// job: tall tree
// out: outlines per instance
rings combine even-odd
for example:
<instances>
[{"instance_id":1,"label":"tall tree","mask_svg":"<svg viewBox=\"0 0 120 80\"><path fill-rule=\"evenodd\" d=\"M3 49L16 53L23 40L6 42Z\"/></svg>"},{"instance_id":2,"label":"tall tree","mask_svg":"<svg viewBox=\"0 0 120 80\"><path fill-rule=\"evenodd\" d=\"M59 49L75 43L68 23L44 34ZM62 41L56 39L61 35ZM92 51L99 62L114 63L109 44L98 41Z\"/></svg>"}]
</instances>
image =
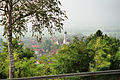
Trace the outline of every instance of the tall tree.
<instances>
[{"instance_id":1,"label":"tall tree","mask_svg":"<svg viewBox=\"0 0 120 80\"><path fill-rule=\"evenodd\" d=\"M10 79L14 78L14 58L12 44L12 40L13 34L18 37L23 35L25 34L23 33L28 31L27 23L30 22L32 23L32 36L34 36L38 39L36 40L40 40L43 34L43 30L47 30L51 35L54 31L58 31L60 32L63 27L63 22L66 16L64 11L61 10L60 7L61 4L59 0L0 0L0 16L2 16L1 20L0 21L2 25L3 27L4 25L4 36L7 37L8 43L9 58L10 62L9 77Z\"/></svg>"},{"instance_id":2,"label":"tall tree","mask_svg":"<svg viewBox=\"0 0 120 80\"><path fill-rule=\"evenodd\" d=\"M92 63L94 57L94 53L91 49L87 49L85 41L83 40L84 39L80 40L76 37L74 38L72 43L68 45L63 45L62 50L61 48L58 52L58 56L57 54L55 61L52 65L53 69L53 73L58 74L69 73L84 72L89 71L89 63Z\"/></svg>"}]
</instances>

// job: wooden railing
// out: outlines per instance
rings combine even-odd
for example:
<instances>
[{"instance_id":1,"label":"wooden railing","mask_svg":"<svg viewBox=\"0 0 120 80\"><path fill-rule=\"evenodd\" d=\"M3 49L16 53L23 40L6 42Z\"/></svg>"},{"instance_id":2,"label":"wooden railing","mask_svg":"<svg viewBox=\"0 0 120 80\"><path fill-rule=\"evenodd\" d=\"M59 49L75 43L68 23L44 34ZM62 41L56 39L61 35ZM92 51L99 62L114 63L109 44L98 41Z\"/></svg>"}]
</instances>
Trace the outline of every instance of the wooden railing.
<instances>
[{"instance_id":1,"label":"wooden railing","mask_svg":"<svg viewBox=\"0 0 120 80\"><path fill-rule=\"evenodd\" d=\"M79 77L90 76L103 75L109 75L116 74L120 74L120 70L108 70L106 71L91 72L87 72L75 73L66 74L54 75L47 76L33 77L19 78L15 78L12 80L39 80L37 79L42 80L53 79L60 78L64 78L75 77Z\"/></svg>"}]
</instances>

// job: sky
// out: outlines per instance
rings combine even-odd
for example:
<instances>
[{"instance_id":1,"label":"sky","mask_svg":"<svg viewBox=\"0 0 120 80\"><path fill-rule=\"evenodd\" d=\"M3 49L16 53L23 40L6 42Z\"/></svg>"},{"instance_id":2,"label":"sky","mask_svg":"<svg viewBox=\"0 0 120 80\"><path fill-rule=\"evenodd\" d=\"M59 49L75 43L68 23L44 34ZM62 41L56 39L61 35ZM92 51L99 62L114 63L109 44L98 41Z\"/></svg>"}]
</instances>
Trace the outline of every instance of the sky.
<instances>
[{"instance_id":1,"label":"sky","mask_svg":"<svg viewBox=\"0 0 120 80\"><path fill-rule=\"evenodd\" d=\"M87 32L95 31L99 29L103 30L104 31L120 31L120 0L61 0L63 10L65 10L68 17L69 18L65 21L64 26L64 30L67 31L89 31Z\"/></svg>"},{"instance_id":2,"label":"sky","mask_svg":"<svg viewBox=\"0 0 120 80\"><path fill-rule=\"evenodd\" d=\"M99 29L101 29L103 31L119 31L120 33L120 0L60 0L62 4L62 9L65 10L68 17L68 18L64 23L64 30L62 31L73 32L94 32ZM3 30L0 26L0 36L3 31Z\"/></svg>"}]
</instances>

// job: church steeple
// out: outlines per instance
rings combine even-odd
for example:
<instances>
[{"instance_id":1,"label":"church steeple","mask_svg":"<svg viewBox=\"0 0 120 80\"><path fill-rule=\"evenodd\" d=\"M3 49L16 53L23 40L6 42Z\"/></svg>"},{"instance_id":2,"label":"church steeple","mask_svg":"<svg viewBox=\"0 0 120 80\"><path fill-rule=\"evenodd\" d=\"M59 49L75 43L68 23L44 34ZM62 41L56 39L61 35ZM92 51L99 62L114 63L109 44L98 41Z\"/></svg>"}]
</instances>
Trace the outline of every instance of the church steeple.
<instances>
[{"instance_id":1,"label":"church steeple","mask_svg":"<svg viewBox=\"0 0 120 80\"><path fill-rule=\"evenodd\" d=\"M67 41L66 38L67 32L65 30L64 35L63 45L64 43L65 45Z\"/></svg>"}]
</instances>

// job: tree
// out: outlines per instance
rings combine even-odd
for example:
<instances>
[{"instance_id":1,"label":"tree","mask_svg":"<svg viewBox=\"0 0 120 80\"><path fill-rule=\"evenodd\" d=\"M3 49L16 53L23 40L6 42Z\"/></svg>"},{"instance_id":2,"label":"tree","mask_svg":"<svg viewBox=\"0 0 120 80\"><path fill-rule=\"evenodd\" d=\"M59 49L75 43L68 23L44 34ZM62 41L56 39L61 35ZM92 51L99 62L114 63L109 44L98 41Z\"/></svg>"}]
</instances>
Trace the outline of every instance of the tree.
<instances>
[{"instance_id":1,"label":"tree","mask_svg":"<svg viewBox=\"0 0 120 80\"><path fill-rule=\"evenodd\" d=\"M45 30L46 28L51 35L54 31L61 31L63 25L62 20L63 22L66 16L64 12L59 7L61 4L59 0L0 0L0 16L2 16L1 23L3 27L4 25L4 36L7 37L8 43L8 47L10 63L9 76L10 79L14 78L14 58L12 44L12 40L13 34L18 37L24 35L24 32L27 32L28 26L27 28L27 23L30 22L32 23L32 36L34 36L38 39L36 40L40 40L43 34L44 34L43 32L44 28ZM39 34L41 35L38 35Z\"/></svg>"},{"instance_id":2,"label":"tree","mask_svg":"<svg viewBox=\"0 0 120 80\"><path fill-rule=\"evenodd\" d=\"M13 47L13 51L15 59L15 63L16 61L15 65L16 65L15 69L16 75L19 75L17 74L21 72L20 71L19 68L23 68L23 66L26 66L25 69L28 65L27 64L34 64L33 61L35 62L35 59L33 59L34 57L34 51L28 48L23 48L23 44L21 42L21 45L19 45L20 41L17 41L19 40L15 38L15 39L12 40L13 45L12 43ZM1 65L0 70L0 76L1 74L0 79L3 78L8 78L9 65L9 61L8 48L7 50L8 46L8 43L7 42L3 42L2 44L3 48L2 49L2 53L0 53L0 67ZM27 63L26 64L26 65L22 63L25 63L27 61L29 62ZM24 69L20 70L23 71L23 70ZM17 77L21 77L19 76L17 76ZM32 57L32 62L31 60ZM25 74L28 72L25 70L27 72Z\"/></svg>"},{"instance_id":3,"label":"tree","mask_svg":"<svg viewBox=\"0 0 120 80\"><path fill-rule=\"evenodd\" d=\"M85 72L89 71L89 63L91 63L93 59L94 55L92 50L88 49L90 50L88 50L85 43L83 39L81 41L77 38L75 37L74 41L73 39L74 43L73 41L70 45L63 45L63 48L62 49L58 51L58 56L57 54L56 59L54 63L53 64L53 72L57 73L55 74L71 73L81 72Z\"/></svg>"},{"instance_id":4,"label":"tree","mask_svg":"<svg viewBox=\"0 0 120 80\"><path fill-rule=\"evenodd\" d=\"M103 32L101 30L97 30L97 31L95 35L97 37L102 37L103 36Z\"/></svg>"},{"instance_id":5,"label":"tree","mask_svg":"<svg viewBox=\"0 0 120 80\"><path fill-rule=\"evenodd\" d=\"M19 42L20 44L20 41L16 40L18 39L14 39L12 40L13 46L13 51L15 59L14 58L15 64L15 76L16 78L23 77L39 76L44 75L49 75L51 74L50 69L49 63L52 62L52 57L48 56L47 54L42 56L40 59L40 64L34 64L36 63L36 59L35 59L33 50L29 49L31 48L25 48L27 47L23 48L24 43L23 45L22 42L20 46ZM7 46L8 46L7 42L3 42L3 49L2 51L4 52L0 53L0 79L4 79L8 78L9 72L8 73L9 69L9 58Z\"/></svg>"},{"instance_id":6,"label":"tree","mask_svg":"<svg viewBox=\"0 0 120 80\"><path fill-rule=\"evenodd\" d=\"M115 69L119 69L120 65L119 67L120 62L119 64L119 59L120 57L118 56L119 54L120 40L115 38L110 37L105 34L106 35L102 35L102 31L99 31L99 30L93 35L95 36L92 36L88 37L86 41L87 41L87 47L88 49L92 49L95 53L94 60L94 64L92 64L92 68L96 71L103 70L113 69L111 70Z\"/></svg>"}]
</instances>

